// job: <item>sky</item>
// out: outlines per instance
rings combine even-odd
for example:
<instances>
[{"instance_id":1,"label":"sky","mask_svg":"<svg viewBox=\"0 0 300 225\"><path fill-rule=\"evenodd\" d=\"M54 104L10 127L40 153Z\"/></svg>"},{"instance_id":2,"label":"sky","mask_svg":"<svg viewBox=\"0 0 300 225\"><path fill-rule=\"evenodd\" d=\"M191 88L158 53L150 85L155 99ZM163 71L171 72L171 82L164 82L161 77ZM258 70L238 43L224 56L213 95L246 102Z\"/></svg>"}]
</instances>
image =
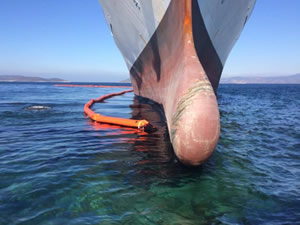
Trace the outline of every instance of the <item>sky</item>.
<instances>
[{"instance_id":1,"label":"sky","mask_svg":"<svg viewBox=\"0 0 300 225\"><path fill-rule=\"evenodd\" d=\"M125 80L129 77L127 68L123 59L114 42L104 18L102 10L97 0L0 0L0 75L21 75L47 77L57 77L71 81L101 82ZM300 73L300 0L257 0L254 10L239 39L228 58L223 71L223 77L236 76L254 76L287 75Z\"/></svg>"}]
</instances>

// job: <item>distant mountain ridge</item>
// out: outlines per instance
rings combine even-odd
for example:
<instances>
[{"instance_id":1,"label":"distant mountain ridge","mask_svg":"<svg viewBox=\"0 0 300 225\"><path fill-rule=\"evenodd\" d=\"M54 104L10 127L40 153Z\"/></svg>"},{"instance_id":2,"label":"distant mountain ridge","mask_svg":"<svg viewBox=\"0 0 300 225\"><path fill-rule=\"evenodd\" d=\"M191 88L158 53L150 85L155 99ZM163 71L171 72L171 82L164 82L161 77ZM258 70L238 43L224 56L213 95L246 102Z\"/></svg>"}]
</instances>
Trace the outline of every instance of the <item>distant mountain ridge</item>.
<instances>
[{"instance_id":1,"label":"distant mountain ridge","mask_svg":"<svg viewBox=\"0 0 300 225\"><path fill-rule=\"evenodd\" d=\"M0 82L68 82L68 81L58 78L50 78L32 77L28 76L14 75L0 75Z\"/></svg>"},{"instance_id":2,"label":"distant mountain ridge","mask_svg":"<svg viewBox=\"0 0 300 225\"><path fill-rule=\"evenodd\" d=\"M285 76L271 76L267 77L261 76L243 76L225 77L221 77L221 79L220 83L224 83L224 84L228 83L233 84L300 84L300 73L298 74L291 75ZM131 83L131 81L128 77L128 79L120 81L120 82Z\"/></svg>"},{"instance_id":3,"label":"distant mountain ridge","mask_svg":"<svg viewBox=\"0 0 300 225\"><path fill-rule=\"evenodd\" d=\"M131 81L129 77L128 79L126 79L119 82L121 83L131 83Z\"/></svg>"},{"instance_id":4,"label":"distant mountain ridge","mask_svg":"<svg viewBox=\"0 0 300 225\"><path fill-rule=\"evenodd\" d=\"M241 84L300 84L300 74L293 74L295 75L283 76L272 76L268 77L258 76L249 77L251 76L245 77L241 76L231 77L227 77L221 78L221 79L220 83L224 83Z\"/></svg>"}]
</instances>

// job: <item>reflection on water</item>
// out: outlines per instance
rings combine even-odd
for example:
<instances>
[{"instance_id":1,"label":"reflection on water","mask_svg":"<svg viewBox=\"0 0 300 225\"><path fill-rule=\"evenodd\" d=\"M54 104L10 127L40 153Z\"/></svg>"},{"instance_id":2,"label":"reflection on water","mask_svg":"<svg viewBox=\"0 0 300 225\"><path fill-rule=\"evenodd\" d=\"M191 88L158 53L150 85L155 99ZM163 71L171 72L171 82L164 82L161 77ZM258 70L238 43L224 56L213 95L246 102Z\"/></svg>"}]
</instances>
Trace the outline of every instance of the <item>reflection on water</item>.
<instances>
[{"instance_id":1,"label":"reflection on water","mask_svg":"<svg viewBox=\"0 0 300 225\"><path fill-rule=\"evenodd\" d=\"M35 106L30 106L25 108L25 110L47 110L52 108L48 106L38 105L33 105Z\"/></svg>"},{"instance_id":2,"label":"reflection on water","mask_svg":"<svg viewBox=\"0 0 300 225\"><path fill-rule=\"evenodd\" d=\"M112 136L116 135L118 139L117 145L126 144L127 150L137 154L142 153L140 158L139 156L133 165L143 165L142 170L138 172L150 175L166 177L168 173L174 173L174 171L167 169L173 164L178 164L170 141L167 127L161 106L149 100L135 96L133 98L133 103L129 105L131 112L131 119L145 119L151 123L156 128L154 132L147 133L137 129L108 124L103 124L89 120L88 123L93 127L95 131L103 131L99 134L99 138ZM155 165L161 167L157 172ZM166 169L162 168L165 164Z\"/></svg>"},{"instance_id":3,"label":"reflection on water","mask_svg":"<svg viewBox=\"0 0 300 225\"><path fill-rule=\"evenodd\" d=\"M107 100L104 104L95 104L92 109L105 115L137 119L148 119L158 130L149 134L135 129L96 123L85 117L83 113L83 105L91 99L116 90L107 88L56 87L51 84L32 84L0 83L0 224L285 224L297 224L300 220L299 210L300 206L300 155L298 150L300 145L299 85L221 85L218 98L221 117L221 136L214 155L202 166L193 169L182 166L175 158L168 136L166 124L158 105L136 97L130 93ZM50 106L50 110L25 110L31 106Z\"/></svg>"}]
</instances>

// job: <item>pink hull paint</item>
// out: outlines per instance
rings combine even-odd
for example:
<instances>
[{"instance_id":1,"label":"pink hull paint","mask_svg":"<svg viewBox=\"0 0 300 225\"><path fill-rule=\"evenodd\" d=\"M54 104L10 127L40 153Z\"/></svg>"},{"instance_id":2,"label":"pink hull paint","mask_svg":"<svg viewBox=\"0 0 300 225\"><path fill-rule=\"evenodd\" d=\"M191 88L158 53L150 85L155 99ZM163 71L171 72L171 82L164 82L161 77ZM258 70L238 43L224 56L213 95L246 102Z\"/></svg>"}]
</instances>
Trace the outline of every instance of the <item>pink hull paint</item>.
<instances>
[{"instance_id":1,"label":"pink hull paint","mask_svg":"<svg viewBox=\"0 0 300 225\"><path fill-rule=\"evenodd\" d=\"M165 15L155 33L139 57L134 64L130 72L135 94L141 96L154 100L162 105L165 113L166 118L171 141L175 152L180 161L188 165L198 165L207 160L214 150L218 141L220 130L220 125L218 105L214 91L205 71L199 60L195 47L193 35L192 4L191 0L180 1L172 1Z\"/></svg>"}]
</instances>

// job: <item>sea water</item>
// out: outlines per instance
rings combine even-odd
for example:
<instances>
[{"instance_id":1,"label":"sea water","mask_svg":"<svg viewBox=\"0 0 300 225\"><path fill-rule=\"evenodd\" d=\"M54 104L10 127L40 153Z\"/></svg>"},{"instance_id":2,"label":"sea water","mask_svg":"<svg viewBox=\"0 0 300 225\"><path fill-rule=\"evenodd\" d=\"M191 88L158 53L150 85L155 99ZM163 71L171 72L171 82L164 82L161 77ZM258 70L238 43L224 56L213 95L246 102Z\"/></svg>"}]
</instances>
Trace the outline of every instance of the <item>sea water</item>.
<instances>
[{"instance_id":1,"label":"sea water","mask_svg":"<svg viewBox=\"0 0 300 225\"><path fill-rule=\"evenodd\" d=\"M300 85L220 85L218 92L218 99L221 118L221 135L215 152L205 164L196 168L187 168L179 163L173 153L164 119L159 106L150 101L138 98L131 92L94 105L94 110L105 115L148 120L157 127L157 131L149 134L134 129L96 123L87 118L83 112L83 105L90 100L112 92L122 91L127 88L58 87L48 83L0 83L0 224L167 224L300 224Z\"/></svg>"}]
</instances>

